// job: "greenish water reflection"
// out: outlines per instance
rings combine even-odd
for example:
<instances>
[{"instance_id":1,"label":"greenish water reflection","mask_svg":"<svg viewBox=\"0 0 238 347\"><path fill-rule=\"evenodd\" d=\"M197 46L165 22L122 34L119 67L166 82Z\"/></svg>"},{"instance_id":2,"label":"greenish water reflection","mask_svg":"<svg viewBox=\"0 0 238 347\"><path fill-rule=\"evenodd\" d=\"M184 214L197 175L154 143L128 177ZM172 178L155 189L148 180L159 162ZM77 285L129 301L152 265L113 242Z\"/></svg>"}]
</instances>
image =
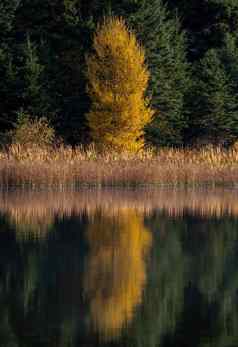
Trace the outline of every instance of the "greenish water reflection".
<instances>
[{"instance_id":1,"label":"greenish water reflection","mask_svg":"<svg viewBox=\"0 0 238 347\"><path fill-rule=\"evenodd\" d=\"M86 191L59 193L10 192L1 194L0 209L0 347L7 347L62 347L90 346L147 347L208 347L223 347L238 346L238 212L235 191L159 192L151 191Z\"/></svg>"}]
</instances>

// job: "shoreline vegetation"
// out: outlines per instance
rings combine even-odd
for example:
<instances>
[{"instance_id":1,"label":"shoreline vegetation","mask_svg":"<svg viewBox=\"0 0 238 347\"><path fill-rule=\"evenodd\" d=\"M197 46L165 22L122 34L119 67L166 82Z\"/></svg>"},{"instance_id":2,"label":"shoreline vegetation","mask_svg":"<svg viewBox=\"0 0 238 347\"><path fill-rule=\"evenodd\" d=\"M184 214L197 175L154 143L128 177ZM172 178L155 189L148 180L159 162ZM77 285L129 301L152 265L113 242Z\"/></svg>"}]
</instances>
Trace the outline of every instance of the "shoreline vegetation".
<instances>
[{"instance_id":1,"label":"shoreline vegetation","mask_svg":"<svg viewBox=\"0 0 238 347\"><path fill-rule=\"evenodd\" d=\"M238 182L238 145L226 149L219 147L206 146L199 149L149 149L133 153L126 152L118 153L109 149L99 153L93 145L86 147L75 147L67 146L49 147L27 146L15 144L0 152L0 187L4 189L12 187L31 188L75 188L84 186L101 187L115 187L161 186L182 187L209 186L214 187L219 186L236 187Z\"/></svg>"},{"instance_id":2,"label":"shoreline vegetation","mask_svg":"<svg viewBox=\"0 0 238 347\"><path fill-rule=\"evenodd\" d=\"M0 6L0 27L1 31L0 54L0 147L10 148L0 153L0 186L33 186L87 185L106 186L171 185L190 185L234 186L238 183L237 152L232 146L238 141L238 29L238 6L235 0L208 0L204 1L190 0L128 0L124 1L38 0L31 1L3 0ZM80 147L93 143L103 154ZM200 144L216 146L190 150ZM143 149L148 146L157 147L157 152ZM44 148L57 144L57 149ZM27 143L26 153L22 153Z\"/></svg>"},{"instance_id":3,"label":"shoreline vegetation","mask_svg":"<svg viewBox=\"0 0 238 347\"><path fill-rule=\"evenodd\" d=\"M221 75L222 81L218 80L215 94L210 93L207 83L205 93L209 99L204 110L197 114L192 112L189 127L184 118L186 112L178 116L173 98L168 97L176 109L163 110L163 102L156 97L157 92L166 94L170 90L175 94L178 83L172 88L164 81L165 91L152 83L156 78L148 54L149 47L145 47L125 19L116 15L110 15L99 21L91 34L90 49L86 51L84 69L85 91L82 95L88 105L84 115L84 122L79 126L77 121L66 137L66 130L70 124L70 117L65 119L62 125L38 104L41 98L37 96L40 90L37 84L42 69L31 41L31 37L27 36L28 68L27 73L30 91L34 94L34 100L40 113L29 107L31 98L20 102L14 117L3 132L0 143L3 148L0 152L0 188L18 187L34 189L43 188L63 189L83 187L138 187L142 186L191 187L203 186L216 187L238 187L238 149L237 108L230 94L236 85L227 80L228 86L224 82L223 73L218 68L214 71L209 68L214 64L211 58L218 59L217 53L210 52L207 62L209 69L205 69L204 82L208 75ZM163 66L154 62L156 69L158 73ZM81 138L79 129L82 124L85 132ZM203 105L203 101L197 96L198 105ZM159 50L152 45L151 53ZM185 141L185 136L191 137L190 141ZM204 144L199 147L194 146L199 143ZM77 138L73 136L74 132L78 133ZM219 109L222 104L227 106ZM60 117L64 118L63 110ZM219 93L220 86L223 94ZM38 71L38 76L33 74Z\"/></svg>"}]
</instances>

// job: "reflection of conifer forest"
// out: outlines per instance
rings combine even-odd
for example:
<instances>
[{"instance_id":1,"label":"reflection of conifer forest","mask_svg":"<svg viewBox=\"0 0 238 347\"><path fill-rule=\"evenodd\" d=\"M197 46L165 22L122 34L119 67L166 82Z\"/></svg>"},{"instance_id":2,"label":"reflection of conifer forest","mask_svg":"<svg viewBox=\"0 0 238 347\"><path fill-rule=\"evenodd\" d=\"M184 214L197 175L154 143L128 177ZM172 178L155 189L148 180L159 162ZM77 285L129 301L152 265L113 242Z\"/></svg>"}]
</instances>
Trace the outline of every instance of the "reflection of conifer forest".
<instances>
[{"instance_id":1,"label":"reflection of conifer forest","mask_svg":"<svg viewBox=\"0 0 238 347\"><path fill-rule=\"evenodd\" d=\"M238 320L237 292L238 286L237 266L238 222L236 218L227 215L216 217L203 217L198 213L184 212L181 216L173 217L160 210L152 210L144 216L142 212L131 208L121 208L114 212L99 209L91 214L83 213L66 216L38 214L22 215L2 213L0 219L0 336L1 346L13 347L46 346L74 347L79 346L143 346L147 347L164 346L214 346L219 347L234 346L238 340L237 324Z\"/></svg>"}]
</instances>

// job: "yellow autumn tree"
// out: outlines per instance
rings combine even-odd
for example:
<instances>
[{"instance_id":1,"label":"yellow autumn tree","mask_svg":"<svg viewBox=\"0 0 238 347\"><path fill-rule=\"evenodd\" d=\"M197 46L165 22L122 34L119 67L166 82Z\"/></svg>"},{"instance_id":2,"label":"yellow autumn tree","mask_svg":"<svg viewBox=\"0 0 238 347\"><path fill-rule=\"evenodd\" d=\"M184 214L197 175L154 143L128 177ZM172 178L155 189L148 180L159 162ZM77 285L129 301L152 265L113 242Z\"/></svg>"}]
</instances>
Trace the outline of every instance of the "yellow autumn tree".
<instances>
[{"instance_id":1,"label":"yellow autumn tree","mask_svg":"<svg viewBox=\"0 0 238 347\"><path fill-rule=\"evenodd\" d=\"M97 30L94 39L93 47L94 51L87 59L88 90L92 103L91 109L87 117L93 140L99 145L108 146L120 151L136 151L143 147L144 141L143 137L145 125L151 121L153 113L148 104L148 100L145 97L145 92L148 84L149 74L147 67L145 65L145 55L144 50L138 43L134 34L129 31L123 19L113 17L109 17Z\"/></svg>"},{"instance_id":2,"label":"yellow autumn tree","mask_svg":"<svg viewBox=\"0 0 238 347\"><path fill-rule=\"evenodd\" d=\"M117 337L120 333L123 327L131 321L135 310L142 300L143 291L146 281L146 267L145 258L148 253L152 240L151 235L144 225L143 217L139 215L136 211L129 209L122 209L118 214L112 215L96 214L87 231L87 237L89 244L89 253L84 284L85 286L85 293L89 301L90 309L90 316L94 327L101 337L108 340Z\"/></svg>"}]
</instances>

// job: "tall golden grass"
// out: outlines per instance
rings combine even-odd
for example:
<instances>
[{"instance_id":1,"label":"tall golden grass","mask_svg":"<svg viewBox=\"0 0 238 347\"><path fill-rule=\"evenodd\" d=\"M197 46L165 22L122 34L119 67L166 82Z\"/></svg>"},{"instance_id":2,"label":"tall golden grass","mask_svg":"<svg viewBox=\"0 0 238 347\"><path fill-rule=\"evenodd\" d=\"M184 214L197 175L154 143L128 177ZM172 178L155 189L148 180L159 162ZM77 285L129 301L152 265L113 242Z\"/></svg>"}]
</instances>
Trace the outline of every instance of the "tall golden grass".
<instances>
[{"instance_id":1,"label":"tall golden grass","mask_svg":"<svg viewBox=\"0 0 238 347\"><path fill-rule=\"evenodd\" d=\"M228 149L209 147L198 149L161 149L157 151L150 149L135 154L125 153L119 154L109 150L99 154L93 146L72 148L62 146L57 148L40 148L36 146L26 147L19 145L12 145L7 150L0 152L0 187L20 186L39 187L39 186L50 187L90 185L95 186L133 186L150 184L157 185L169 185L173 186L186 185L192 186L203 185L217 186L222 185L236 186L238 182L238 145Z\"/></svg>"}]
</instances>

